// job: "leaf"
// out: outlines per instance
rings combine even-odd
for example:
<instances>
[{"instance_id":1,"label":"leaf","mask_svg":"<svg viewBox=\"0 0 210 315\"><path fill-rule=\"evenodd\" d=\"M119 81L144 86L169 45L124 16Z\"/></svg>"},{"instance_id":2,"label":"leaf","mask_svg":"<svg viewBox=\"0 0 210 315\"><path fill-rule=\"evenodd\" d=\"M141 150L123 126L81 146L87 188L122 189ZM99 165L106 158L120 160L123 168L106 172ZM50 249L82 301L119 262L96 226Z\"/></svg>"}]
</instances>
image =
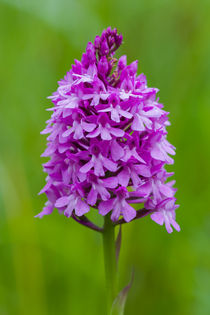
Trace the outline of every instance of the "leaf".
<instances>
[{"instance_id":1,"label":"leaf","mask_svg":"<svg viewBox=\"0 0 210 315\"><path fill-rule=\"evenodd\" d=\"M129 291L132 285L134 277L134 271L132 270L131 274L131 278L129 284L125 287L120 292L114 301L112 307L110 315L122 315L124 314L124 310L128 294Z\"/></svg>"},{"instance_id":2,"label":"leaf","mask_svg":"<svg viewBox=\"0 0 210 315\"><path fill-rule=\"evenodd\" d=\"M120 224L119 230L116 241L115 245L116 247L116 263L118 267L118 265L119 257L121 245L122 237L122 228Z\"/></svg>"}]
</instances>

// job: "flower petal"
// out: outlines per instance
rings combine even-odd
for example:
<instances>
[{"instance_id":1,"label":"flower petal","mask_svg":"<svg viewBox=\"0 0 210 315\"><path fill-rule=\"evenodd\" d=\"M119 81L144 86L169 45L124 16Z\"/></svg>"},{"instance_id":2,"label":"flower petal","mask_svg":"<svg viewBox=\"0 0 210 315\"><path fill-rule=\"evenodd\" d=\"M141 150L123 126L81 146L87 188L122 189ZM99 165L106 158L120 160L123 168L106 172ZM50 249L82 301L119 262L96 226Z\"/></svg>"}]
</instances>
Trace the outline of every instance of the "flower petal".
<instances>
[{"instance_id":1,"label":"flower petal","mask_svg":"<svg viewBox=\"0 0 210 315\"><path fill-rule=\"evenodd\" d=\"M81 173L87 173L94 165L93 161L91 159L90 161L81 167L80 170Z\"/></svg>"},{"instance_id":2,"label":"flower petal","mask_svg":"<svg viewBox=\"0 0 210 315\"><path fill-rule=\"evenodd\" d=\"M92 123L88 123L83 121L82 122L81 124L83 129L87 132L91 132L95 129L96 125L97 124Z\"/></svg>"},{"instance_id":3,"label":"flower petal","mask_svg":"<svg viewBox=\"0 0 210 315\"><path fill-rule=\"evenodd\" d=\"M104 140L111 140L112 138L109 131L108 130L108 129L102 127L101 132L101 138Z\"/></svg>"},{"instance_id":4,"label":"flower petal","mask_svg":"<svg viewBox=\"0 0 210 315\"><path fill-rule=\"evenodd\" d=\"M98 194L97 190L96 190L92 187L87 197L87 200L88 204L92 205L92 206L96 204Z\"/></svg>"},{"instance_id":5,"label":"flower petal","mask_svg":"<svg viewBox=\"0 0 210 315\"><path fill-rule=\"evenodd\" d=\"M123 130L116 128L112 128L111 126L110 130L111 134L112 134L117 137L123 137L125 133Z\"/></svg>"},{"instance_id":6,"label":"flower petal","mask_svg":"<svg viewBox=\"0 0 210 315\"><path fill-rule=\"evenodd\" d=\"M103 163L106 168L110 171L115 172L117 169L117 164L113 162L109 159L104 157L103 159Z\"/></svg>"},{"instance_id":7,"label":"flower petal","mask_svg":"<svg viewBox=\"0 0 210 315\"><path fill-rule=\"evenodd\" d=\"M132 207L126 202L126 205L123 207L122 212L124 218L126 222L128 222L132 220L136 217L136 210Z\"/></svg>"},{"instance_id":8,"label":"flower petal","mask_svg":"<svg viewBox=\"0 0 210 315\"><path fill-rule=\"evenodd\" d=\"M105 215L112 210L113 206L114 199L113 201L113 199L109 199L111 200L103 201L99 204L99 214L103 215L103 216Z\"/></svg>"},{"instance_id":9,"label":"flower petal","mask_svg":"<svg viewBox=\"0 0 210 315\"><path fill-rule=\"evenodd\" d=\"M76 215L81 216L88 212L89 212L90 209L86 202L85 202L79 198L78 199L75 207L75 211Z\"/></svg>"},{"instance_id":10,"label":"flower petal","mask_svg":"<svg viewBox=\"0 0 210 315\"><path fill-rule=\"evenodd\" d=\"M124 168L118 175L119 184L122 186L127 187L130 179L130 174L128 170L128 168Z\"/></svg>"},{"instance_id":11,"label":"flower petal","mask_svg":"<svg viewBox=\"0 0 210 315\"><path fill-rule=\"evenodd\" d=\"M108 188L113 188L117 187L118 183L118 181L117 177L111 177L103 179L104 186Z\"/></svg>"},{"instance_id":12,"label":"flower petal","mask_svg":"<svg viewBox=\"0 0 210 315\"><path fill-rule=\"evenodd\" d=\"M114 161L118 161L119 159L123 157L124 153L124 151L122 147L120 146L116 140L114 140L111 144L111 154L112 158Z\"/></svg>"},{"instance_id":13,"label":"flower petal","mask_svg":"<svg viewBox=\"0 0 210 315\"><path fill-rule=\"evenodd\" d=\"M55 207L60 208L61 208L67 205L69 202L70 197L68 196L62 196L64 197L60 197L60 198L56 200Z\"/></svg>"},{"instance_id":14,"label":"flower petal","mask_svg":"<svg viewBox=\"0 0 210 315\"><path fill-rule=\"evenodd\" d=\"M158 212L155 212L150 216L153 221L160 225L163 225L164 221L164 217L162 213L160 211L156 211Z\"/></svg>"}]
</instances>

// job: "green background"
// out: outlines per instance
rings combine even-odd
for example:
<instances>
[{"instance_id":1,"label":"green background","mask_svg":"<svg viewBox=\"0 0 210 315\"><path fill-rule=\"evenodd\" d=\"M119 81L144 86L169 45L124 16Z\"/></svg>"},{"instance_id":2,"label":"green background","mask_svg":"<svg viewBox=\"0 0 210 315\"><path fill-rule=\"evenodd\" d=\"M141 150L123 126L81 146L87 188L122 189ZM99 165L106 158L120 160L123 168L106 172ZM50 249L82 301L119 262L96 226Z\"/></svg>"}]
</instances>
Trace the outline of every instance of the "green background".
<instances>
[{"instance_id":1,"label":"green background","mask_svg":"<svg viewBox=\"0 0 210 315\"><path fill-rule=\"evenodd\" d=\"M172 315L210 315L210 307L210 166L210 0L185 1L155 0L120 1L72 0L0 0L0 222L0 315L66 314L105 315L105 296L102 243L101 236L54 212L40 220L33 217L41 211L46 196L36 196L45 183L41 165L45 161L39 157L46 145L45 137L39 134L50 114L44 110L52 104L45 98L57 89L57 82L70 68L74 58L80 59L88 41L92 41L107 26L117 27L124 37L124 43L118 54L127 54L129 62L139 59L139 71L147 75L149 85L160 88L159 96L170 116L169 139L177 148L174 166L167 168L175 172L178 204L177 219L183 230L168 235L164 228L156 224L148 217L123 226L123 242L120 260L120 287L125 286L129 281L132 267L135 271L135 280L129 293L125 315L151 314Z\"/></svg>"}]
</instances>

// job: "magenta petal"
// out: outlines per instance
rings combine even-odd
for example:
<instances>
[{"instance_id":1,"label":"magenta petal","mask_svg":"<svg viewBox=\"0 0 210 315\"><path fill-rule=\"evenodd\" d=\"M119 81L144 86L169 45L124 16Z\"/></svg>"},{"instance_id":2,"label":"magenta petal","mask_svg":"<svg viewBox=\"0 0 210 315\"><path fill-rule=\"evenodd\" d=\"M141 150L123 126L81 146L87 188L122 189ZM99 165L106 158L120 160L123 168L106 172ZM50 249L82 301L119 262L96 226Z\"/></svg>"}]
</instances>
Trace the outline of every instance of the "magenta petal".
<instances>
[{"instance_id":1,"label":"magenta petal","mask_svg":"<svg viewBox=\"0 0 210 315\"><path fill-rule=\"evenodd\" d=\"M100 133L100 129L98 128L88 134L87 137L89 138L93 138L97 137Z\"/></svg>"},{"instance_id":2,"label":"magenta petal","mask_svg":"<svg viewBox=\"0 0 210 315\"><path fill-rule=\"evenodd\" d=\"M136 217L136 210L127 203L126 202L126 206L124 207L122 211L123 215L124 218L126 222L128 222L132 220Z\"/></svg>"},{"instance_id":3,"label":"magenta petal","mask_svg":"<svg viewBox=\"0 0 210 315\"><path fill-rule=\"evenodd\" d=\"M170 220L165 220L165 225L166 229L169 234L173 232L173 230L169 221Z\"/></svg>"},{"instance_id":4,"label":"magenta petal","mask_svg":"<svg viewBox=\"0 0 210 315\"><path fill-rule=\"evenodd\" d=\"M74 137L73 138L77 140L83 138L84 137L83 132L83 130L81 126L79 125L75 128Z\"/></svg>"},{"instance_id":5,"label":"magenta petal","mask_svg":"<svg viewBox=\"0 0 210 315\"><path fill-rule=\"evenodd\" d=\"M96 176L104 176L104 171L103 167L102 162L100 159L96 159L94 163L94 172Z\"/></svg>"},{"instance_id":6,"label":"magenta petal","mask_svg":"<svg viewBox=\"0 0 210 315\"><path fill-rule=\"evenodd\" d=\"M142 182L141 181L138 174L135 172L131 172L131 177L133 184L133 185L135 188L139 186L138 185Z\"/></svg>"},{"instance_id":7,"label":"magenta petal","mask_svg":"<svg viewBox=\"0 0 210 315\"><path fill-rule=\"evenodd\" d=\"M163 225L164 221L164 218L161 212L153 212L155 213L151 214L151 219L155 222L160 225Z\"/></svg>"},{"instance_id":8,"label":"magenta petal","mask_svg":"<svg viewBox=\"0 0 210 315\"><path fill-rule=\"evenodd\" d=\"M46 205L40 213L35 216L36 217L42 218L44 215L48 215L52 213L54 208L54 206L50 204L48 206L47 202L48 203L47 201Z\"/></svg>"},{"instance_id":9,"label":"magenta petal","mask_svg":"<svg viewBox=\"0 0 210 315\"><path fill-rule=\"evenodd\" d=\"M114 208L111 215L111 220L115 222L119 219L119 217L121 214L122 206L121 201L118 200L115 204Z\"/></svg>"},{"instance_id":10,"label":"magenta petal","mask_svg":"<svg viewBox=\"0 0 210 315\"><path fill-rule=\"evenodd\" d=\"M116 161L117 161L122 158L124 154L124 150L123 149L118 143L116 140L114 140L111 145L111 155L113 160Z\"/></svg>"},{"instance_id":11,"label":"magenta petal","mask_svg":"<svg viewBox=\"0 0 210 315\"><path fill-rule=\"evenodd\" d=\"M48 125L44 130L39 133L42 134L47 134L51 132L52 132L53 128L51 125Z\"/></svg>"},{"instance_id":12,"label":"magenta petal","mask_svg":"<svg viewBox=\"0 0 210 315\"><path fill-rule=\"evenodd\" d=\"M150 177L151 175L151 173L149 167L146 165L135 165L135 169L137 172L139 174L145 177Z\"/></svg>"},{"instance_id":13,"label":"magenta petal","mask_svg":"<svg viewBox=\"0 0 210 315\"><path fill-rule=\"evenodd\" d=\"M57 200L55 204L55 207L60 208L64 207L65 206L69 203L69 196L65 196L63 197L62 197L58 199Z\"/></svg>"},{"instance_id":14,"label":"magenta petal","mask_svg":"<svg viewBox=\"0 0 210 315\"><path fill-rule=\"evenodd\" d=\"M111 112L111 118L113 121L120 122L120 118L119 114L117 110L113 108Z\"/></svg>"},{"instance_id":15,"label":"magenta petal","mask_svg":"<svg viewBox=\"0 0 210 315\"><path fill-rule=\"evenodd\" d=\"M130 119L131 119L133 115L132 114L128 112L123 110L119 110L119 112L122 116L127 118Z\"/></svg>"},{"instance_id":16,"label":"magenta petal","mask_svg":"<svg viewBox=\"0 0 210 315\"><path fill-rule=\"evenodd\" d=\"M144 131L145 129L145 127L141 118L137 113L134 118L131 126L132 130L140 131Z\"/></svg>"},{"instance_id":17,"label":"magenta petal","mask_svg":"<svg viewBox=\"0 0 210 315\"><path fill-rule=\"evenodd\" d=\"M117 187L118 183L118 181L117 177L108 177L110 178L103 179L104 186L108 188L113 188Z\"/></svg>"},{"instance_id":18,"label":"magenta petal","mask_svg":"<svg viewBox=\"0 0 210 315\"><path fill-rule=\"evenodd\" d=\"M63 137L67 137L73 132L73 128L70 128L66 130L62 135Z\"/></svg>"},{"instance_id":19,"label":"magenta petal","mask_svg":"<svg viewBox=\"0 0 210 315\"><path fill-rule=\"evenodd\" d=\"M174 220L172 220L171 223L174 228L175 228L179 233L181 229L180 228L179 224Z\"/></svg>"},{"instance_id":20,"label":"magenta petal","mask_svg":"<svg viewBox=\"0 0 210 315\"><path fill-rule=\"evenodd\" d=\"M72 199L71 199L67 207L64 212L64 214L67 218L71 217L73 211L75 206L76 201Z\"/></svg>"},{"instance_id":21,"label":"magenta petal","mask_svg":"<svg viewBox=\"0 0 210 315\"><path fill-rule=\"evenodd\" d=\"M110 130L111 134L112 134L117 137L123 137L125 133L123 130L115 128L110 128Z\"/></svg>"},{"instance_id":22,"label":"magenta petal","mask_svg":"<svg viewBox=\"0 0 210 315\"><path fill-rule=\"evenodd\" d=\"M80 172L83 173L87 173L94 165L91 159L90 161L80 168Z\"/></svg>"},{"instance_id":23,"label":"magenta petal","mask_svg":"<svg viewBox=\"0 0 210 315\"><path fill-rule=\"evenodd\" d=\"M102 128L101 133L101 138L104 140L111 140L112 138L109 131L105 128Z\"/></svg>"},{"instance_id":24,"label":"magenta petal","mask_svg":"<svg viewBox=\"0 0 210 315\"><path fill-rule=\"evenodd\" d=\"M160 191L164 196L169 197L173 197L174 193L173 189L165 184L161 184L159 188L160 188Z\"/></svg>"},{"instance_id":25,"label":"magenta petal","mask_svg":"<svg viewBox=\"0 0 210 315\"><path fill-rule=\"evenodd\" d=\"M99 185L97 189L98 189L98 193L100 194L102 200L105 201L109 199L110 197L110 195L108 191L105 187Z\"/></svg>"},{"instance_id":26,"label":"magenta petal","mask_svg":"<svg viewBox=\"0 0 210 315\"><path fill-rule=\"evenodd\" d=\"M39 193L39 195L46 192L50 187L51 187L52 183L53 182L49 181L47 183Z\"/></svg>"},{"instance_id":27,"label":"magenta petal","mask_svg":"<svg viewBox=\"0 0 210 315\"><path fill-rule=\"evenodd\" d=\"M99 204L99 214L103 215L103 216L105 215L112 210L113 206L114 199L113 201L113 199L109 199L111 200L103 201Z\"/></svg>"},{"instance_id":28,"label":"magenta petal","mask_svg":"<svg viewBox=\"0 0 210 315\"><path fill-rule=\"evenodd\" d=\"M66 184L68 184L71 178L71 168L69 167L68 169L64 170L63 169L62 176L63 182Z\"/></svg>"},{"instance_id":29,"label":"magenta petal","mask_svg":"<svg viewBox=\"0 0 210 315\"><path fill-rule=\"evenodd\" d=\"M174 198L166 198L168 199L163 200L159 205L160 208L164 208L169 211L173 210L174 208L175 203L176 199Z\"/></svg>"},{"instance_id":30,"label":"magenta petal","mask_svg":"<svg viewBox=\"0 0 210 315\"><path fill-rule=\"evenodd\" d=\"M164 140L162 144L163 148L167 151L166 152L172 155L175 155L175 151L173 146L166 140Z\"/></svg>"},{"instance_id":31,"label":"magenta petal","mask_svg":"<svg viewBox=\"0 0 210 315\"><path fill-rule=\"evenodd\" d=\"M117 170L117 164L108 159L104 157L103 159L103 163L106 168L111 171L114 172Z\"/></svg>"},{"instance_id":32,"label":"magenta petal","mask_svg":"<svg viewBox=\"0 0 210 315\"><path fill-rule=\"evenodd\" d=\"M152 186L150 182L146 182L145 184L139 186L138 188L139 196L144 197L149 196L149 194L150 194L152 190Z\"/></svg>"},{"instance_id":33,"label":"magenta petal","mask_svg":"<svg viewBox=\"0 0 210 315\"><path fill-rule=\"evenodd\" d=\"M49 144L44 152L41 156L42 157L47 157L54 153L56 149L55 145L51 144Z\"/></svg>"},{"instance_id":34,"label":"magenta petal","mask_svg":"<svg viewBox=\"0 0 210 315\"><path fill-rule=\"evenodd\" d=\"M90 209L88 205L85 203L87 202L85 202L79 198L78 199L75 207L75 211L76 215L81 216L90 211L88 210Z\"/></svg>"},{"instance_id":35,"label":"magenta petal","mask_svg":"<svg viewBox=\"0 0 210 315\"><path fill-rule=\"evenodd\" d=\"M164 154L158 145L156 145L152 148L151 152L151 156L155 159L162 161L165 161L165 156Z\"/></svg>"},{"instance_id":36,"label":"magenta petal","mask_svg":"<svg viewBox=\"0 0 210 315\"><path fill-rule=\"evenodd\" d=\"M96 124L84 122L83 120L82 125L83 129L87 132L91 132L96 128Z\"/></svg>"},{"instance_id":37,"label":"magenta petal","mask_svg":"<svg viewBox=\"0 0 210 315\"><path fill-rule=\"evenodd\" d=\"M127 187L130 179L130 174L128 170L129 169L123 169L123 171L121 171L118 175L119 184L122 186Z\"/></svg>"},{"instance_id":38,"label":"magenta petal","mask_svg":"<svg viewBox=\"0 0 210 315\"><path fill-rule=\"evenodd\" d=\"M153 128L152 127L152 122L149 118L145 117L143 117L143 122L145 126L149 129Z\"/></svg>"},{"instance_id":39,"label":"magenta petal","mask_svg":"<svg viewBox=\"0 0 210 315\"><path fill-rule=\"evenodd\" d=\"M92 187L88 195L87 200L88 204L92 205L92 206L96 204L98 192Z\"/></svg>"}]
</instances>

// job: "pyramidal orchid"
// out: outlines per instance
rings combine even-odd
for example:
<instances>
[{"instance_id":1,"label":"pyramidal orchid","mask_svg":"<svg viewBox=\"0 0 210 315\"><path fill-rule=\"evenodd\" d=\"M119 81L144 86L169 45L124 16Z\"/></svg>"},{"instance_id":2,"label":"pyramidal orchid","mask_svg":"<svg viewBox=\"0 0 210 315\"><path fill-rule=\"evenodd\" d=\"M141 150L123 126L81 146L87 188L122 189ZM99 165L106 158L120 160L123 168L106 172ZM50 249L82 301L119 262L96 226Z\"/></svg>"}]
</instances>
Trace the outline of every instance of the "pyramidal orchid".
<instances>
[{"instance_id":1,"label":"pyramidal orchid","mask_svg":"<svg viewBox=\"0 0 210 315\"><path fill-rule=\"evenodd\" d=\"M47 174L45 186L40 193L46 193L47 201L42 212L36 216L41 218L45 215L51 214L55 208L68 218L72 218L79 223L102 233L104 237L104 246L105 260L115 259L114 247L110 243L114 241L114 226L150 215L152 220L161 225L165 224L166 229L170 234L175 228L178 232L180 228L175 220L176 200L174 196L177 189L173 188L174 181L168 181L169 177L173 175L165 170L165 166L174 163L171 155L175 155L175 148L167 140L168 113L163 108L157 97L158 89L147 86L147 81L144 74L137 75L137 60L127 66L126 55L122 56L117 60L114 56L115 52L120 46L122 42L122 35L117 33L117 30L109 27L100 36L96 36L94 43L89 42L80 62L77 59L71 69L58 84L58 89L50 98L53 104L51 117L47 122L47 127L41 132L49 135L47 139L47 147L42 156L51 158L42 166ZM113 284L116 270L116 263L111 264L105 261L105 266L111 282L110 305L116 295L116 291ZM105 218L104 228L97 226L84 215L90 211L96 211ZM142 208L137 211L133 204L143 204Z\"/></svg>"}]
</instances>

